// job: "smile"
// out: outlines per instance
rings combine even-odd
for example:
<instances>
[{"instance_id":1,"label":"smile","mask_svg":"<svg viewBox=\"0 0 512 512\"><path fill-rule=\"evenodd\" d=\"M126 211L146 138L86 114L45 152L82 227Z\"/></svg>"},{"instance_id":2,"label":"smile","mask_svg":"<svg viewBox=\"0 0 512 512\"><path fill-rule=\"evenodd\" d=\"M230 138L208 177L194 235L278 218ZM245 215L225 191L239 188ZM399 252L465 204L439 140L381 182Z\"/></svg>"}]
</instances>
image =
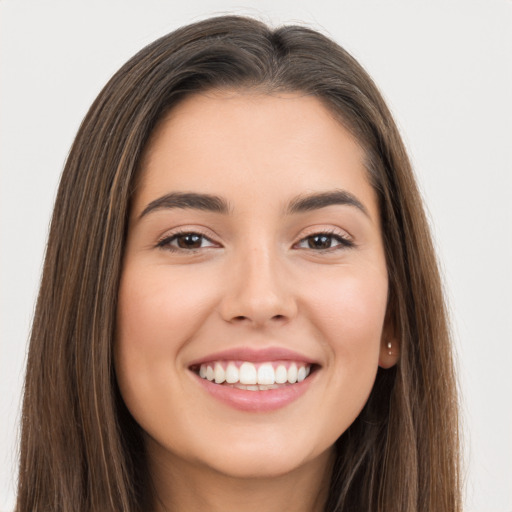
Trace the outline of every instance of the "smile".
<instances>
[{"instance_id":1,"label":"smile","mask_svg":"<svg viewBox=\"0 0 512 512\"><path fill-rule=\"evenodd\" d=\"M214 361L201 364L195 371L200 377L216 384L252 391L261 391L273 389L278 389L285 386L302 382L310 373L311 369L311 365L303 362L277 361L256 363L245 361Z\"/></svg>"},{"instance_id":2,"label":"smile","mask_svg":"<svg viewBox=\"0 0 512 512\"><path fill-rule=\"evenodd\" d=\"M238 347L214 353L190 362L188 368L196 383L212 398L240 411L259 413L269 413L290 405L304 395L317 379L321 369L321 364L308 356L285 348L275 347L256 349L249 347Z\"/></svg>"}]
</instances>

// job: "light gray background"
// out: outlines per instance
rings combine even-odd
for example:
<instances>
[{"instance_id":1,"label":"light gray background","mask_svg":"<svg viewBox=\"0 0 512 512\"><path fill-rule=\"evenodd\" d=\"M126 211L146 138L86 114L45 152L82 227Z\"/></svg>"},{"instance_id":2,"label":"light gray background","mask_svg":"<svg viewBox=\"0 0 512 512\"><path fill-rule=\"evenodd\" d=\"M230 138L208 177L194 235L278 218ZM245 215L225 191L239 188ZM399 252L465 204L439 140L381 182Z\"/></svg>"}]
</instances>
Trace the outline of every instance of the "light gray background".
<instances>
[{"instance_id":1,"label":"light gray background","mask_svg":"<svg viewBox=\"0 0 512 512\"><path fill-rule=\"evenodd\" d=\"M442 264L453 317L465 424L466 512L512 511L512 325L512 229L512 66L512 2L508 0L435 0L267 1L191 0L183 2L149 0L55 1L0 0L0 166L0 296L1 304L0 411L0 511L13 508L19 407L26 345L39 280L47 229L58 179L69 148L83 115L105 82L126 59L155 38L183 24L214 14L229 12L249 14L274 23L302 21L331 35L362 62L381 88L397 120L411 154L428 207Z\"/></svg>"}]
</instances>

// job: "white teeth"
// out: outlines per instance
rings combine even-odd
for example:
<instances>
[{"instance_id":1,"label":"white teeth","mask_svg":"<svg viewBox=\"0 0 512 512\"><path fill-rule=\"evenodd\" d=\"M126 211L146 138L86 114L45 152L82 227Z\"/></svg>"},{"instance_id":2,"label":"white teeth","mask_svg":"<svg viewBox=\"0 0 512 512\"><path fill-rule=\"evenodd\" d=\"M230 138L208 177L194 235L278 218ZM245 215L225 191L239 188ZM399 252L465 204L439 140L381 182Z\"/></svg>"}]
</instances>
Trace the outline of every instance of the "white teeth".
<instances>
[{"instance_id":1,"label":"white teeth","mask_svg":"<svg viewBox=\"0 0 512 512\"><path fill-rule=\"evenodd\" d=\"M279 384L283 384L287 382L288 378L287 371L286 367L283 365L279 365L276 370L275 373L275 382Z\"/></svg>"},{"instance_id":2,"label":"white teeth","mask_svg":"<svg viewBox=\"0 0 512 512\"><path fill-rule=\"evenodd\" d=\"M294 363L292 363L289 368L288 371L288 382L293 384L293 383L297 382L297 373L298 373L296 364Z\"/></svg>"},{"instance_id":3,"label":"white teeth","mask_svg":"<svg viewBox=\"0 0 512 512\"><path fill-rule=\"evenodd\" d=\"M275 383L275 375L273 367L270 363L266 363L261 365L258 369L257 374L257 380L258 384L265 385L271 385Z\"/></svg>"},{"instance_id":4,"label":"white teeth","mask_svg":"<svg viewBox=\"0 0 512 512\"><path fill-rule=\"evenodd\" d=\"M248 362L244 362L240 367L239 372L239 379L240 383L248 385L257 384L257 372L254 364Z\"/></svg>"},{"instance_id":5,"label":"white teeth","mask_svg":"<svg viewBox=\"0 0 512 512\"><path fill-rule=\"evenodd\" d=\"M221 383L225 381L225 371L221 364L217 362L215 365L214 372L214 378L216 383Z\"/></svg>"},{"instance_id":6,"label":"white teeth","mask_svg":"<svg viewBox=\"0 0 512 512\"><path fill-rule=\"evenodd\" d=\"M226 382L231 384L235 383L239 381L239 371L235 364L230 362L227 367L226 372L225 379L226 377ZM201 367L203 366L202 364Z\"/></svg>"},{"instance_id":7,"label":"white teeth","mask_svg":"<svg viewBox=\"0 0 512 512\"><path fill-rule=\"evenodd\" d=\"M199 376L217 384L233 385L238 388L254 391L260 390L275 389L281 385L292 384L303 381L309 375L312 367L303 363L289 363L288 369L286 364L278 364L269 362L261 363L243 362L240 366L234 361L225 362L219 361L206 364L201 364L198 371Z\"/></svg>"}]
</instances>

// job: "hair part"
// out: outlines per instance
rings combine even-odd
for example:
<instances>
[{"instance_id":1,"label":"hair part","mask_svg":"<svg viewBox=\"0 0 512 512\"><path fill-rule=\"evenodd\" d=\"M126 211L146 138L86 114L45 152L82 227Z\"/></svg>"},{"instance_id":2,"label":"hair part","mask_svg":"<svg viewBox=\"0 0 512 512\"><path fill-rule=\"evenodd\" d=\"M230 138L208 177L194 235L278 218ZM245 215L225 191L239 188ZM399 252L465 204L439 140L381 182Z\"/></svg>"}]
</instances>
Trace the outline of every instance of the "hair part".
<instances>
[{"instance_id":1,"label":"hair part","mask_svg":"<svg viewBox=\"0 0 512 512\"><path fill-rule=\"evenodd\" d=\"M145 148L158 123L182 98L213 89L254 89L264 93L299 92L317 97L349 130L364 149L369 177L378 197L389 278L388 322L400 344L400 362L394 369L379 370L373 390L361 414L336 443L337 454L326 511L452 512L460 510L457 401L448 323L438 268L421 200L403 143L390 113L371 78L349 54L325 36L305 27L287 26L274 29L250 18L230 16L209 19L177 30L144 48L115 74L93 104L80 127L64 169L54 209L41 284L31 335L24 395L17 511L142 511L153 499L140 428L126 410L117 386L113 362L117 299L130 204Z\"/></svg>"}]
</instances>

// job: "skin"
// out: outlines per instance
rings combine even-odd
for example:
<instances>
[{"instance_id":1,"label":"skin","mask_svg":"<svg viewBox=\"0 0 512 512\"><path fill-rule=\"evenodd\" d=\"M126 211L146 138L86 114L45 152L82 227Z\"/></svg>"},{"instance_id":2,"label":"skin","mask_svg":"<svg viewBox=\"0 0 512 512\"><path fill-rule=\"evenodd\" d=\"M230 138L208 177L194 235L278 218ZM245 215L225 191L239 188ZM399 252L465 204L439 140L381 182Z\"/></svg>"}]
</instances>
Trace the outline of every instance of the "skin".
<instances>
[{"instance_id":1,"label":"skin","mask_svg":"<svg viewBox=\"0 0 512 512\"><path fill-rule=\"evenodd\" d=\"M145 433L151 473L156 488L155 509L175 511L206 510L227 512L236 510L305 511L323 510L333 456L333 444L359 414L372 389L378 366L391 367L399 356L385 320L388 281L376 196L367 179L363 151L351 135L316 98L295 94L267 95L249 91L218 91L189 97L177 106L160 125L148 145L132 209L119 296L117 339L115 345L116 375L126 405ZM270 412L241 411L217 400L205 391L189 368L191 362L214 352L242 346L254 348L279 347L293 350L318 362L306 392L287 406ZM189 208L158 208L140 216L154 200L173 192L211 194L222 197L230 207L226 214ZM304 195L342 190L350 193L364 208L341 203L290 214L289 202ZM196 249L179 248L180 238L171 238L177 231L204 235ZM327 249L309 245L315 233L327 233ZM393 342L392 354L385 344Z\"/></svg>"}]
</instances>

